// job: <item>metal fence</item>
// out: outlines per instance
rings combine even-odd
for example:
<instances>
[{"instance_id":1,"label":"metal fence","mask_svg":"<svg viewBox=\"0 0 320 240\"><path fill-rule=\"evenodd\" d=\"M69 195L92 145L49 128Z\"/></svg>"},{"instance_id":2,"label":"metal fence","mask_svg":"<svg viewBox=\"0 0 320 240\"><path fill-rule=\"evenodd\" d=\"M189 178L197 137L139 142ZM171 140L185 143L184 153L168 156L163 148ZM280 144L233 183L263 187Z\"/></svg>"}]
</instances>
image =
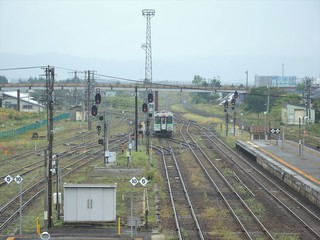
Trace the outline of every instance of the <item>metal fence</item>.
<instances>
[{"instance_id":1,"label":"metal fence","mask_svg":"<svg viewBox=\"0 0 320 240\"><path fill-rule=\"evenodd\" d=\"M46 126L48 122L48 120L42 120L42 121L22 127L13 130L3 131L5 132L0 132L0 139L8 138L10 137L14 137L18 135L23 134L28 131L37 129L43 126ZM58 116L55 116L53 119L54 122L70 118L70 113L65 113Z\"/></svg>"}]
</instances>

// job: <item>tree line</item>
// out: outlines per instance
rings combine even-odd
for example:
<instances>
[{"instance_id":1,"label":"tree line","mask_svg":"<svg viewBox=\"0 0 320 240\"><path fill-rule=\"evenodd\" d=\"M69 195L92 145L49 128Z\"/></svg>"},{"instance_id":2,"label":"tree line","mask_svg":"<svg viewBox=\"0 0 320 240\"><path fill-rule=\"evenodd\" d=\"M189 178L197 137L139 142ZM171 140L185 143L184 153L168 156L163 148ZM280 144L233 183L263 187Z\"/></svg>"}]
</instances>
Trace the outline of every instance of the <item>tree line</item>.
<instances>
[{"instance_id":1,"label":"tree line","mask_svg":"<svg viewBox=\"0 0 320 240\"><path fill-rule=\"evenodd\" d=\"M283 104L290 104L295 105L306 106L306 102L304 94L305 84L298 84L295 90L291 92L280 88L263 86L261 87L254 87L249 90L251 91L247 93L245 100L242 105L243 110L250 112L259 113L268 111L276 117L279 117L281 114L281 108ZM198 75L195 75L192 82L193 84L198 86L213 87L222 87L220 80L214 78L210 79L206 79ZM192 101L196 104L208 102L213 102L217 101L221 97L217 94L205 93L194 93L192 97ZM315 117L316 123L320 121L320 98L311 98L312 108L315 109Z\"/></svg>"}]
</instances>

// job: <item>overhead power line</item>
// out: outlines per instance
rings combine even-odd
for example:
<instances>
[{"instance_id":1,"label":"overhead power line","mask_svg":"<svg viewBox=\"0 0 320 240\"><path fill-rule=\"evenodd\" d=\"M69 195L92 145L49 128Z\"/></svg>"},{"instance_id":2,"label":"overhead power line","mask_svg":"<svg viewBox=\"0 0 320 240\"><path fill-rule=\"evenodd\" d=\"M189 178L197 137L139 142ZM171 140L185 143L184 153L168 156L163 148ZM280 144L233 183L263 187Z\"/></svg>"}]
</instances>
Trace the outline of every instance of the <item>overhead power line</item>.
<instances>
[{"instance_id":1,"label":"overhead power line","mask_svg":"<svg viewBox=\"0 0 320 240\"><path fill-rule=\"evenodd\" d=\"M48 67L46 66L32 66L30 67L23 67L7 68L0 68L0 71L6 71L17 70L21 70L34 69L38 68L42 69Z\"/></svg>"},{"instance_id":2,"label":"overhead power line","mask_svg":"<svg viewBox=\"0 0 320 240\"><path fill-rule=\"evenodd\" d=\"M59 69L69 71L80 73L83 73L87 71L81 71L73 69L63 67L55 66L53 66L57 69Z\"/></svg>"}]
</instances>

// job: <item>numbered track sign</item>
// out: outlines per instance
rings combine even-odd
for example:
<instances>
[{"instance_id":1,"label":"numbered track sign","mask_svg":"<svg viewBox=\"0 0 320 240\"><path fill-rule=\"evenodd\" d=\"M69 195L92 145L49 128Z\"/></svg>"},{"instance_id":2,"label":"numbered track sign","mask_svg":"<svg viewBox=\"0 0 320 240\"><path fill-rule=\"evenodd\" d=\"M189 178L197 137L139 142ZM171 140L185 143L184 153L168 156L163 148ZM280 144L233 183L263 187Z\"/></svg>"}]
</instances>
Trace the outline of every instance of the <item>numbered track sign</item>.
<instances>
[{"instance_id":1,"label":"numbered track sign","mask_svg":"<svg viewBox=\"0 0 320 240\"><path fill-rule=\"evenodd\" d=\"M145 186L148 182L146 178L144 176L141 180L140 178L140 181L139 181L141 185Z\"/></svg>"},{"instance_id":2,"label":"numbered track sign","mask_svg":"<svg viewBox=\"0 0 320 240\"><path fill-rule=\"evenodd\" d=\"M134 187L138 182L137 178L133 177L130 181L130 182Z\"/></svg>"},{"instance_id":3,"label":"numbered track sign","mask_svg":"<svg viewBox=\"0 0 320 240\"><path fill-rule=\"evenodd\" d=\"M14 179L17 184L20 184L23 180L23 178L19 175L17 175Z\"/></svg>"},{"instance_id":4,"label":"numbered track sign","mask_svg":"<svg viewBox=\"0 0 320 240\"><path fill-rule=\"evenodd\" d=\"M13 180L13 178L9 175L7 175L4 179L5 182L6 180L7 184L10 184Z\"/></svg>"}]
</instances>

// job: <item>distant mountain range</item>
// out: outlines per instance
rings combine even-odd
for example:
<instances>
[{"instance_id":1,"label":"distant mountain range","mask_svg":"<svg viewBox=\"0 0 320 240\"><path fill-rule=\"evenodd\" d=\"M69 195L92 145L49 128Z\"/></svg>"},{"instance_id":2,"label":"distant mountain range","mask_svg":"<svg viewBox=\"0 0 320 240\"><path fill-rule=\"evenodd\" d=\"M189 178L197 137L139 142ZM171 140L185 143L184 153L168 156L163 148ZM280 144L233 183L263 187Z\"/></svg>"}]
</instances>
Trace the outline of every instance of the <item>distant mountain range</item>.
<instances>
[{"instance_id":1,"label":"distant mountain range","mask_svg":"<svg viewBox=\"0 0 320 240\"><path fill-rule=\"evenodd\" d=\"M254 75L276 75L281 76L282 72L282 65L284 62L284 67L285 75L301 78L306 76L315 77L320 77L320 56L316 59L312 59L305 57L283 57L263 55L255 56L227 56L205 57L186 57L181 59L171 56L166 59L158 59L153 55L153 81L178 81L190 83L195 75L199 75L207 79L211 79L219 76L222 84L245 84L245 71L249 71L249 84L253 84L254 80ZM10 68L19 68L51 65L56 67L57 80L62 80L74 77L73 70L82 71L92 70L101 75L96 77L105 80L110 79L110 76L135 80L144 80L145 64L145 58L128 60L120 59L89 58L52 53L29 55L4 53L0 53L0 69ZM32 68L32 69L4 71L0 70L0 75L6 76L8 80L15 81L21 79L25 80L31 77L38 77L44 74L44 70L40 68Z\"/></svg>"}]
</instances>

